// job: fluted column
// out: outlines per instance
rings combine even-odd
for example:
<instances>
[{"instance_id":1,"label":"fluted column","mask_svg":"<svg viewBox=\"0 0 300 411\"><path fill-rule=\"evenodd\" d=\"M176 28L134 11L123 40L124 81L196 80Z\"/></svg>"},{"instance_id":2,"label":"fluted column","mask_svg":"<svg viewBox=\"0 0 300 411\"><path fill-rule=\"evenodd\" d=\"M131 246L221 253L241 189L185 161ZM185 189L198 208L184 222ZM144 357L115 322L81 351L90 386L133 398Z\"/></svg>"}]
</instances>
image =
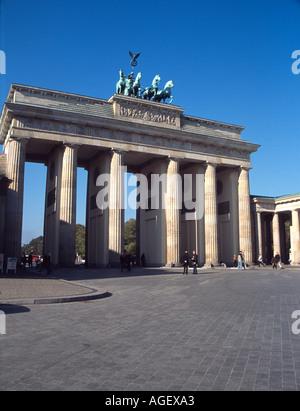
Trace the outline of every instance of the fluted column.
<instances>
[{"instance_id":1,"label":"fluted column","mask_svg":"<svg viewBox=\"0 0 300 411\"><path fill-rule=\"evenodd\" d=\"M5 257L17 257L20 264L21 256L22 223L23 215L23 205L24 183L25 155L26 157L26 140L11 137L5 148L5 152L7 155L7 174L10 184L7 193L6 222L5 220Z\"/></svg>"},{"instance_id":2,"label":"fluted column","mask_svg":"<svg viewBox=\"0 0 300 411\"><path fill-rule=\"evenodd\" d=\"M64 150L62 161L62 165L60 203L60 224L59 261L61 266L73 266L75 262L75 243L76 221L76 197L77 175L77 154L78 146L66 144Z\"/></svg>"},{"instance_id":3,"label":"fluted column","mask_svg":"<svg viewBox=\"0 0 300 411\"><path fill-rule=\"evenodd\" d=\"M273 219L272 221L273 239L273 252L274 256L277 252L281 255L280 238L280 230L279 215L278 213L274 213Z\"/></svg>"},{"instance_id":4,"label":"fluted column","mask_svg":"<svg viewBox=\"0 0 300 411\"><path fill-rule=\"evenodd\" d=\"M214 164L207 162L206 166L205 177L205 265L208 266L213 265L217 265L219 261L218 250L218 227L217 204L216 177L216 164Z\"/></svg>"},{"instance_id":5,"label":"fluted column","mask_svg":"<svg viewBox=\"0 0 300 411\"><path fill-rule=\"evenodd\" d=\"M167 258L167 266L173 265L177 266L180 265L180 221L182 201L182 190L181 179L179 173L179 160L171 158L169 161L167 172L167 196L166 219Z\"/></svg>"},{"instance_id":6,"label":"fluted column","mask_svg":"<svg viewBox=\"0 0 300 411\"><path fill-rule=\"evenodd\" d=\"M259 254L263 255L262 238L262 217L261 212L257 211L256 211L257 229L257 250L258 254Z\"/></svg>"},{"instance_id":7,"label":"fluted column","mask_svg":"<svg viewBox=\"0 0 300 411\"><path fill-rule=\"evenodd\" d=\"M292 265L296 265L300 264L300 231L299 214L299 210L292 210L292 220L291 241L292 261Z\"/></svg>"},{"instance_id":8,"label":"fluted column","mask_svg":"<svg viewBox=\"0 0 300 411\"><path fill-rule=\"evenodd\" d=\"M120 263L120 256L123 252L124 242L124 175L122 170L123 162L123 152L117 151L112 151L112 154L110 170L110 180L109 203L109 262L112 266Z\"/></svg>"},{"instance_id":9,"label":"fluted column","mask_svg":"<svg viewBox=\"0 0 300 411\"><path fill-rule=\"evenodd\" d=\"M240 251L244 252L246 263L253 263L252 245L251 226L250 201L250 197L249 174L249 169L244 167L240 167L239 184L238 190L239 212L239 237Z\"/></svg>"}]
</instances>

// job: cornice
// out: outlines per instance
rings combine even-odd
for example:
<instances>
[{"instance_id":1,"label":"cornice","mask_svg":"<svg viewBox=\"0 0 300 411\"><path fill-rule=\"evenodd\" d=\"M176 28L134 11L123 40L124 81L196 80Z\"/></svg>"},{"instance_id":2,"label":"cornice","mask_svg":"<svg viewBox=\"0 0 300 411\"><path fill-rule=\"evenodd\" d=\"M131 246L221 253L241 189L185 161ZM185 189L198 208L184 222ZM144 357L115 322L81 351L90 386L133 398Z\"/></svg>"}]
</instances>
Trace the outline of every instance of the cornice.
<instances>
[{"instance_id":1,"label":"cornice","mask_svg":"<svg viewBox=\"0 0 300 411\"><path fill-rule=\"evenodd\" d=\"M142 124L137 129L137 125L131 122L113 118L108 118L85 114L80 114L42 107L23 105L19 103L6 103L8 111L11 113L11 117L19 118L23 123L28 117L28 123L23 125L21 128L36 130L52 131L58 134L73 134L80 135L80 133L75 133L72 129L75 124L83 129L82 132L83 137L94 137L86 132L86 127L91 127L96 129L119 130L123 133L129 133L133 135L143 135L181 141L186 143L197 144L214 147L221 152L223 149L230 150L234 150L237 152L250 154L256 151L259 146L243 140L232 139L196 134L176 129L171 129L164 127L154 126L147 124ZM51 125L59 123L63 124L59 130L57 126ZM33 117L33 123L29 120ZM7 133L3 136L6 137Z\"/></svg>"}]
</instances>

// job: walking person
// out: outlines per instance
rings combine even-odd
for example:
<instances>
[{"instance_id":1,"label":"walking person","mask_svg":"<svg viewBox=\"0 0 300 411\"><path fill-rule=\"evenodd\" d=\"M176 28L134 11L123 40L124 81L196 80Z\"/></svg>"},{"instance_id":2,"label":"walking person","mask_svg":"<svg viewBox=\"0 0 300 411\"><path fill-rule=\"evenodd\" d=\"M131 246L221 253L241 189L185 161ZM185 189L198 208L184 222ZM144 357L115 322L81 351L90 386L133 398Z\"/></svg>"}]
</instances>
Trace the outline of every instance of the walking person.
<instances>
[{"instance_id":1,"label":"walking person","mask_svg":"<svg viewBox=\"0 0 300 411\"><path fill-rule=\"evenodd\" d=\"M277 270L277 260L275 256L276 255L274 255L271 260L272 267L273 269L276 268Z\"/></svg>"},{"instance_id":2,"label":"walking person","mask_svg":"<svg viewBox=\"0 0 300 411\"><path fill-rule=\"evenodd\" d=\"M193 254L191 260L192 261L193 269L193 274L197 274L198 259L198 255L197 255L195 250L194 249Z\"/></svg>"},{"instance_id":3,"label":"walking person","mask_svg":"<svg viewBox=\"0 0 300 411\"><path fill-rule=\"evenodd\" d=\"M282 269L283 267L281 263L281 258L279 253L278 250L275 256L276 262L277 262L277 266Z\"/></svg>"},{"instance_id":4,"label":"walking person","mask_svg":"<svg viewBox=\"0 0 300 411\"><path fill-rule=\"evenodd\" d=\"M121 271L122 273L125 265L126 254L124 250L124 253L120 255L120 263Z\"/></svg>"},{"instance_id":5,"label":"walking person","mask_svg":"<svg viewBox=\"0 0 300 411\"><path fill-rule=\"evenodd\" d=\"M242 270L243 269L244 257L243 253L244 252L240 251L237 258L238 266L238 270Z\"/></svg>"},{"instance_id":6,"label":"walking person","mask_svg":"<svg viewBox=\"0 0 300 411\"><path fill-rule=\"evenodd\" d=\"M243 264L242 262L243 268L245 271L246 269L246 265L245 256L244 252L242 252Z\"/></svg>"},{"instance_id":7,"label":"walking person","mask_svg":"<svg viewBox=\"0 0 300 411\"><path fill-rule=\"evenodd\" d=\"M262 254L259 254L258 257L258 264L259 268L261 264L264 268L265 267L265 263L263 261Z\"/></svg>"},{"instance_id":8,"label":"walking person","mask_svg":"<svg viewBox=\"0 0 300 411\"><path fill-rule=\"evenodd\" d=\"M190 259L190 257L187 250L186 249L182 259L184 269L183 274L184 275L188 275L188 271Z\"/></svg>"}]
</instances>

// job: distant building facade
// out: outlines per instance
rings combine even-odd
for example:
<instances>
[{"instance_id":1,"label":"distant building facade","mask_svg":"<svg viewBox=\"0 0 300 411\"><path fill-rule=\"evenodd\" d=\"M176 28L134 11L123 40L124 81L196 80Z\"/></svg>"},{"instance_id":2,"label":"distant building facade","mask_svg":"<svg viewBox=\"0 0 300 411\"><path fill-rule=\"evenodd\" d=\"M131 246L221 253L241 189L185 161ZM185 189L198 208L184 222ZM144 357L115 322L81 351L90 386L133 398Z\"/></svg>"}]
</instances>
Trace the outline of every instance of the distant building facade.
<instances>
[{"instance_id":1,"label":"distant building facade","mask_svg":"<svg viewBox=\"0 0 300 411\"><path fill-rule=\"evenodd\" d=\"M276 197L251 196L251 207L252 217L254 253L257 259L258 254L262 254L264 261L270 263L272 257L274 253L279 253L283 262L298 266L300 263L300 225L299 221L300 205L300 193Z\"/></svg>"}]
</instances>

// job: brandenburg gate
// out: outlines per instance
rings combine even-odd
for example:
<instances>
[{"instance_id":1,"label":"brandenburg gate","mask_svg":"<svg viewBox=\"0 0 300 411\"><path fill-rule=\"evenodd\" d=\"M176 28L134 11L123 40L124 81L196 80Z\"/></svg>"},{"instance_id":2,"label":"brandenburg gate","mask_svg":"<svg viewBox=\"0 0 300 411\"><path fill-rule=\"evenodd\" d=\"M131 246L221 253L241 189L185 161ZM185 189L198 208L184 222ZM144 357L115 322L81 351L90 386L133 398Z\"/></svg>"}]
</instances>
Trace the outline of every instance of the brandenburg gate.
<instances>
[{"instance_id":1,"label":"brandenburg gate","mask_svg":"<svg viewBox=\"0 0 300 411\"><path fill-rule=\"evenodd\" d=\"M88 171L86 218L86 259L89 266L109 266L118 263L123 248L124 210L120 207L100 208L97 203L97 195L102 188L97 183L99 175L108 174L112 177L108 194L108 204L122 204L122 182L121 167L127 166L128 172L143 174L149 182L153 174L166 175L170 199L167 208L149 206L137 209L137 251L139 255L145 254L147 263L155 266L178 265L185 249L197 252L200 264L211 265L232 261L233 255L243 249L247 262L252 263L253 257L249 185L250 155L260 147L241 138L243 127L186 115L183 109L178 106L122 93L117 93L107 100L16 84L12 84L0 118L0 142L4 148L1 159L6 165L8 181L5 221L1 229L4 236L4 252L6 257L21 257L21 243L24 183L24 166L26 161L44 163L47 167L47 177L45 191L44 251L51 254L53 263L62 266L73 266L75 258L76 193L77 186L76 179L77 167L83 167ZM187 214L194 211L176 205L181 202L183 186L171 176L177 175L183 178L186 174L202 177L191 181L192 201L197 195L202 211L198 217L186 219Z\"/></svg>"}]
</instances>

